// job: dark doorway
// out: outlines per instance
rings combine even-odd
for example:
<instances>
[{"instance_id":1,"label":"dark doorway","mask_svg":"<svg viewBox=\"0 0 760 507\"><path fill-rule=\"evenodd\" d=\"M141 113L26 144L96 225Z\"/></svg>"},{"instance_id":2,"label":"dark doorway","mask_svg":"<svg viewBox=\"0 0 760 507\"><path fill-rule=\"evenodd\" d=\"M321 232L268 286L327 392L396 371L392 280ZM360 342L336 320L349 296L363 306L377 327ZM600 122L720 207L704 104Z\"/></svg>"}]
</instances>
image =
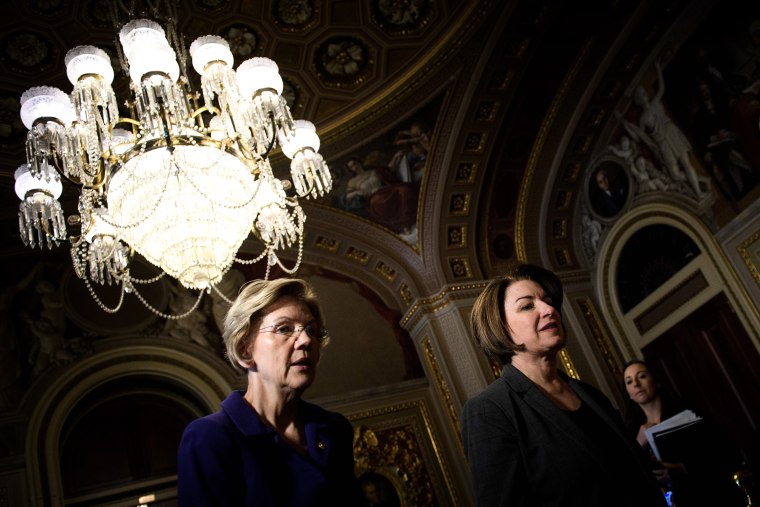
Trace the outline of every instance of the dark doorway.
<instances>
[{"instance_id":1,"label":"dark doorway","mask_svg":"<svg viewBox=\"0 0 760 507\"><path fill-rule=\"evenodd\" d=\"M741 449L748 465L757 473L760 469L760 442L758 436L760 418L760 356L724 294L720 293L644 348L643 355L664 386L697 410L701 411L722 426Z\"/></svg>"}]
</instances>

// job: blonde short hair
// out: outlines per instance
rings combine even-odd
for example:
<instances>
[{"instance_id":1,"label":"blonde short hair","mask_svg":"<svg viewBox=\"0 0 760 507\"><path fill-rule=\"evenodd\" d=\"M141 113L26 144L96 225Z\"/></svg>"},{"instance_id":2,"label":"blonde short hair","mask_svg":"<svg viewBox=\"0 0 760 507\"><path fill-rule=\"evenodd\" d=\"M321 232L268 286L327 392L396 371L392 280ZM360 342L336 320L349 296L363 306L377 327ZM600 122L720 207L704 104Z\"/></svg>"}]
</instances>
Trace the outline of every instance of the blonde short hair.
<instances>
[{"instance_id":1,"label":"blonde short hair","mask_svg":"<svg viewBox=\"0 0 760 507\"><path fill-rule=\"evenodd\" d=\"M268 308L283 298L293 298L306 305L319 326L324 329L325 323L322 310L313 288L305 280L283 278L272 280L256 280L248 283L242 287L237 297L225 316L222 335L228 360L235 366L241 367L250 360L248 350L253 334L251 330L252 323L262 320L269 312ZM319 346L324 347L330 339L326 334Z\"/></svg>"}]
</instances>

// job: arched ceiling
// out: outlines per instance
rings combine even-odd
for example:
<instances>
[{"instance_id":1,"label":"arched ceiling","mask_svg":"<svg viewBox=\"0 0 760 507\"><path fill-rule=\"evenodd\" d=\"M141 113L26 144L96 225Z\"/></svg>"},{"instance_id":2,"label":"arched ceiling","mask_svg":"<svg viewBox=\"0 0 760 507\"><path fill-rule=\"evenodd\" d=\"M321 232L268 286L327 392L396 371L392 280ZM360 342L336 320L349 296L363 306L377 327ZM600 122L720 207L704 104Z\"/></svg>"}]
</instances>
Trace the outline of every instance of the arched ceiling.
<instances>
[{"instance_id":1,"label":"arched ceiling","mask_svg":"<svg viewBox=\"0 0 760 507\"><path fill-rule=\"evenodd\" d=\"M188 44L197 36L209 33L227 37L233 47L237 64L248 56L268 56L278 62L294 116L314 122L323 141L321 151L328 161L345 159L367 140L396 128L426 104L438 107L417 214L417 242L410 242L382 227L323 203L303 204L307 214L306 262L346 274L372 287L389 306L405 311L416 299L436 294L444 285L479 280L497 273L502 265L519 258L541 262L560 270L582 269L587 261L579 253L573 222L583 190L582 172L597 144L607 142L614 111L655 53L668 49L664 42L677 24L688 25L688 16L698 19L712 2L523 1L511 0L412 0L405 2L337 0L185 0L177 3L179 27ZM18 120L18 97L29 86L47 84L70 90L62 62L66 50L78 44L92 44L114 52L114 34L105 0L24 0L0 5L0 72L0 191L5 196L0 211L0 257L5 261L31 255L20 243L17 230L17 202L13 192L13 169L23 162L24 129Z\"/></svg>"}]
</instances>

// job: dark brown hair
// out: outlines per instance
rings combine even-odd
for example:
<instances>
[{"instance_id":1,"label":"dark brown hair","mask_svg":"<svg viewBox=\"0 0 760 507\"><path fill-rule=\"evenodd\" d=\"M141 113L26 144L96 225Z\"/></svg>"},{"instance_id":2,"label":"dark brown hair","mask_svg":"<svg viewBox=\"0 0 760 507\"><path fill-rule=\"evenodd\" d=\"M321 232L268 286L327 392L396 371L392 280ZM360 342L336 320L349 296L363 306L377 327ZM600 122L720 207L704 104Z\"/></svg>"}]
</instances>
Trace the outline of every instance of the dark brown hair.
<instances>
[{"instance_id":1,"label":"dark brown hair","mask_svg":"<svg viewBox=\"0 0 760 507\"><path fill-rule=\"evenodd\" d=\"M524 349L524 345L516 345L510 336L505 313L505 298L508 287L518 281L528 280L533 281L542 287L551 301L552 306L561 314L561 308L563 300L562 283L556 274L542 267L531 264L516 264L507 269L504 275L489 282L484 290L475 301L470 317L471 326L475 339L490 359L505 364L511 362L511 358L516 352Z\"/></svg>"}]
</instances>

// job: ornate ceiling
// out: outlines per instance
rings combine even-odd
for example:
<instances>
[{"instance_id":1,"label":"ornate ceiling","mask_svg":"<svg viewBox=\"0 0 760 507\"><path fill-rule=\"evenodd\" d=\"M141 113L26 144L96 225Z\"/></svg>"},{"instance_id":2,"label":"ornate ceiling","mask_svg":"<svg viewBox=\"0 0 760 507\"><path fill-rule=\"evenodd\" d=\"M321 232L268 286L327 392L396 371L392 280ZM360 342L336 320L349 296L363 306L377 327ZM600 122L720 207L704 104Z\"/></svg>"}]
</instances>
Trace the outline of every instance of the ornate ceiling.
<instances>
[{"instance_id":1,"label":"ornate ceiling","mask_svg":"<svg viewBox=\"0 0 760 507\"><path fill-rule=\"evenodd\" d=\"M584 172L597 146L608 143L616 123L614 111L628 105L631 88L641 79L648 78L655 55L673 55L679 35L692 29L714 2L519 1L389 0L184 0L177 3L180 30L187 44L200 34L218 34L230 41L237 63L250 56L268 56L278 62L294 117L314 121L323 143L321 150L336 177L336 190L346 183L346 160L359 154L367 160L379 147L389 156L394 151L393 136L424 116L430 128L414 231L410 236L336 207L336 196L304 205L307 215L306 263L342 273L371 287L388 306L404 311L417 299L437 294L444 285L481 280L496 273L503 264L519 258L542 262L559 270L575 271L590 264L579 243L579 201L584 198ZM69 48L82 44L98 45L115 56L114 32L105 0L25 0L1 4L0 72L0 191L5 196L0 211L0 258L33 259L47 254L27 252L18 239L12 171L23 161L24 129L18 118L18 97L29 86L47 84L70 90L62 59ZM117 75L116 88L125 86L125 78Z\"/></svg>"}]
</instances>

